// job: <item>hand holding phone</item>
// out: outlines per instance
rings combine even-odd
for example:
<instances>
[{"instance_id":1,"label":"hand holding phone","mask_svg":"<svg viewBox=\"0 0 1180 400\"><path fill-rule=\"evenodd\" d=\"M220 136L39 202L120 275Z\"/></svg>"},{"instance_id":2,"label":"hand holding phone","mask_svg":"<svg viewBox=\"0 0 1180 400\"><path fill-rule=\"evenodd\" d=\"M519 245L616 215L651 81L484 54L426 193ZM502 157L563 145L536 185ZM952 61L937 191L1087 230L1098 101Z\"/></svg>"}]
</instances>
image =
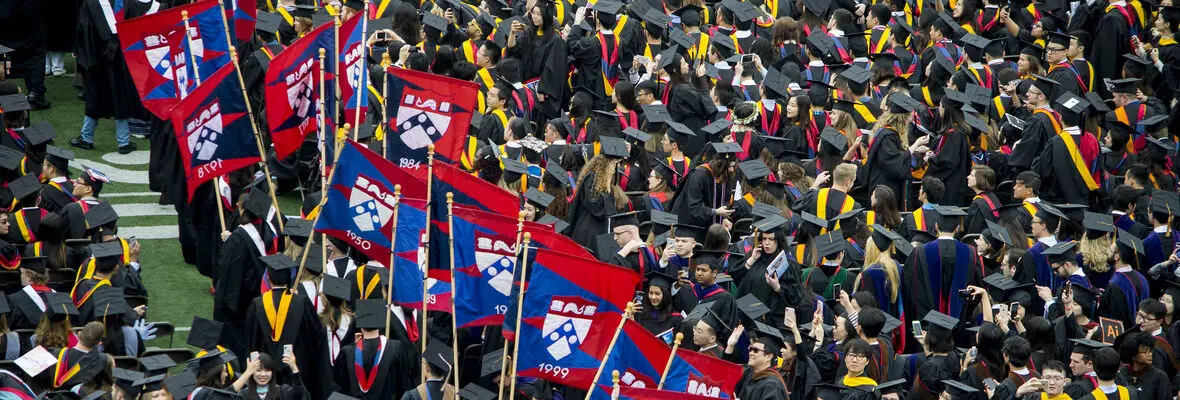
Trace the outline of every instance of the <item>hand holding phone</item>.
<instances>
[{"instance_id":1,"label":"hand holding phone","mask_svg":"<svg viewBox=\"0 0 1180 400\"><path fill-rule=\"evenodd\" d=\"M911 321L913 333L914 333L915 338L920 338L925 336L925 334L923 330L922 331L921 322L919 321Z\"/></svg>"},{"instance_id":2,"label":"hand holding phone","mask_svg":"<svg viewBox=\"0 0 1180 400\"><path fill-rule=\"evenodd\" d=\"M287 344L283 346L283 352L284 356L293 356L293 345L289 344Z\"/></svg>"}]
</instances>

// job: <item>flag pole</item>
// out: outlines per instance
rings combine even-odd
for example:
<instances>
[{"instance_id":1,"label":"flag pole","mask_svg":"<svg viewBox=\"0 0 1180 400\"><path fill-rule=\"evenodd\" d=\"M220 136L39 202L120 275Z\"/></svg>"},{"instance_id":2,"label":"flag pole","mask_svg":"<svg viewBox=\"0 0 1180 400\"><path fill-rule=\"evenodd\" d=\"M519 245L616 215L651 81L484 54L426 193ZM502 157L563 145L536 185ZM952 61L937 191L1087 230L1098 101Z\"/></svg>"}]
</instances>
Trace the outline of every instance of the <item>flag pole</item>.
<instances>
[{"instance_id":1,"label":"flag pole","mask_svg":"<svg viewBox=\"0 0 1180 400\"><path fill-rule=\"evenodd\" d=\"M398 224L398 218L400 207L401 185L395 183L394 190L394 199L395 203L393 211L393 232L392 232L389 262L388 266L389 270L389 281L387 284L385 296L386 300L386 312L385 331L388 336L390 329L390 319L389 315L391 310L392 302L392 291L394 275L394 264L396 260L396 244Z\"/></svg>"},{"instance_id":2,"label":"flag pole","mask_svg":"<svg viewBox=\"0 0 1180 400\"><path fill-rule=\"evenodd\" d=\"M518 213L516 239L514 244L515 254L514 260L520 260L520 256L523 249L521 244L523 231L523 225L525 214L523 210ZM508 356L507 349L507 341L505 341L505 351L502 352L501 369L499 375L501 384L499 385L498 398L502 396L503 383L505 379L505 367L507 363Z\"/></svg>"},{"instance_id":3,"label":"flag pole","mask_svg":"<svg viewBox=\"0 0 1180 400\"><path fill-rule=\"evenodd\" d=\"M195 53L191 51L192 47L192 39L189 33L190 27L188 10L183 10L181 14L185 30L184 37L189 50L188 52L189 58L187 62L191 65L194 72L194 79L197 85L200 86L201 80L199 70L199 66L196 61ZM213 188L216 198L219 221L221 230L220 239L223 241L227 239L229 233L226 225L224 207L222 203L222 199L217 180L220 176L214 177Z\"/></svg>"},{"instance_id":4,"label":"flag pole","mask_svg":"<svg viewBox=\"0 0 1180 400\"><path fill-rule=\"evenodd\" d=\"M326 159L324 156L325 148L325 144L328 134L326 124L324 95L325 97L324 80L324 61L327 51L323 48L319 48L319 88L317 120L320 135L318 144L320 157L321 189L321 193L326 193L328 180L327 181ZM335 134L333 130L333 141Z\"/></svg>"},{"instance_id":5,"label":"flag pole","mask_svg":"<svg viewBox=\"0 0 1180 400\"><path fill-rule=\"evenodd\" d=\"M362 79L366 73L362 73L357 75L357 81L354 87L354 95L356 99L355 117L354 121L356 126L354 127L352 136L355 141L359 135L359 128L361 124L361 100L362 96L367 96L368 81L362 83ZM365 40L364 33L367 32L368 16L367 12L362 12L361 31L362 40ZM365 0L364 5L364 10L368 11L369 5L369 0ZM364 53L368 53L368 46L362 44L361 48ZM368 54L362 54L362 60L367 60ZM363 69L367 72L367 68Z\"/></svg>"},{"instance_id":6,"label":"flag pole","mask_svg":"<svg viewBox=\"0 0 1180 400\"><path fill-rule=\"evenodd\" d=\"M425 362L427 335L426 329L428 312L427 306L428 294L427 285L429 270L430 238L431 225L429 221L432 215L432 192L433 168L434 152L435 146L432 144L428 145L427 162L428 167L427 182L427 194L426 213L428 221L425 228L423 243L428 259L427 264L428 266L422 278L422 302L420 323L421 333L419 337L421 350L420 352L423 356L423 362ZM424 384L426 379L425 374L421 378L421 383Z\"/></svg>"},{"instance_id":7,"label":"flag pole","mask_svg":"<svg viewBox=\"0 0 1180 400\"><path fill-rule=\"evenodd\" d=\"M453 205L453 193L447 192L448 222L450 243L448 249L450 256L451 301L452 314L452 348L457 350L452 352L454 365L454 388L460 388L459 377L460 377L459 368L457 329L457 319L455 309L455 269L454 248ZM425 296L423 299L425 303Z\"/></svg>"},{"instance_id":8,"label":"flag pole","mask_svg":"<svg viewBox=\"0 0 1180 400\"><path fill-rule=\"evenodd\" d=\"M619 395L620 385L619 387L620 375L618 370L612 370L612 387L611 400L618 399Z\"/></svg>"},{"instance_id":9,"label":"flag pole","mask_svg":"<svg viewBox=\"0 0 1180 400\"><path fill-rule=\"evenodd\" d=\"M387 138L389 134L389 130L386 107L388 92L388 85L385 80L389 79L388 73L386 69L392 62L388 52L382 53L381 70L384 75L382 83L382 92L380 102L382 119L376 126L385 126L382 130L381 144L381 150L382 158L387 158Z\"/></svg>"},{"instance_id":10,"label":"flag pole","mask_svg":"<svg viewBox=\"0 0 1180 400\"><path fill-rule=\"evenodd\" d=\"M519 353L520 335L520 329L523 307L523 302L525 291L525 281L528 271L528 264L527 260L528 256L527 248L531 240L531 233L525 232L523 235L522 248L523 254L520 287L518 291L517 305L516 326L514 333L512 362L513 366L510 376L510 390L509 399L515 399L517 361ZM504 386L502 379L500 383L501 391ZM502 368L506 366L502 363Z\"/></svg>"},{"instance_id":11,"label":"flag pole","mask_svg":"<svg viewBox=\"0 0 1180 400\"><path fill-rule=\"evenodd\" d=\"M597 388L598 381L601 377L606 362L609 358L622 331L626 322L631 316L631 311L634 306L634 302L628 302L626 306L625 315L621 319L609 345L607 348L593 378L591 388L586 395L585 400L590 400L590 399Z\"/></svg>"},{"instance_id":12,"label":"flag pole","mask_svg":"<svg viewBox=\"0 0 1180 400\"><path fill-rule=\"evenodd\" d=\"M305 272L306 267L305 266L309 252L311 246L305 246L303 249L299 264L299 268L297 276L302 276ZM328 196L327 191L325 190L316 208L321 209L321 211L314 214L316 214L312 221L313 230L319 219L323 215L322 208L326 203ZM321 240L323 241L321 244L322 251L326 252L326 234L321 234ZM338 158L342 150L343 146L337 146L335 153L335 157ZM335 174L336 169L332 170L331 175Z\"/></svg>"},{"instance_id":13,"label":"flag pole","mask_svg":"<svg viewBox=\"0 0 1180 400\"><path fill-rule=\"evenodd\" d=\"M339 11L337 14L333 16L333 26L334 38L333 42L334 50L334 58L333 62L335 66L335 75L334 84L336 108L333 114L333 121L343 114L343 100L341 99L340 78L341 72L338 67L340 58L341 58L339 40L339 30L342 23Z\"/></svg>"},{"instance_id":14,"label":"flag pole","mask_svg":"<svg viewBox=\"0 0 1180 400\"><path fill-rule=\"evenodd\" d=\"M236 50L231 41L232 36L228 24L223 24L226 32L226 40L229 47L230 56L235 68L236 73L247 109L247 113L254 136L256 145L268 186L269 196L276 211L276 215L282 215L277 198L274 184L271 179L271 175L268 164L268 155L265 151L262 138L255 119L249 97L245 89L245 83L241 73L238 56ZM278 228L280 232L284 229L284 218L277 218L278 222ZM224 9L224 0L218 0L220 6Z\"/></svg>"},{"instance_id":15,"label":"flag pole","mask_svg":"<svg viewBox=\"0 0 1180 400\"><path fill-rule=\"evenodd\" d=\"M662 390L668 373L671 367L677 351L684 337L684 333L677 333L675 337L674 344L665 367L661 376L660 382L658 383L657 390Z\"/></svg>"}]
</instances>

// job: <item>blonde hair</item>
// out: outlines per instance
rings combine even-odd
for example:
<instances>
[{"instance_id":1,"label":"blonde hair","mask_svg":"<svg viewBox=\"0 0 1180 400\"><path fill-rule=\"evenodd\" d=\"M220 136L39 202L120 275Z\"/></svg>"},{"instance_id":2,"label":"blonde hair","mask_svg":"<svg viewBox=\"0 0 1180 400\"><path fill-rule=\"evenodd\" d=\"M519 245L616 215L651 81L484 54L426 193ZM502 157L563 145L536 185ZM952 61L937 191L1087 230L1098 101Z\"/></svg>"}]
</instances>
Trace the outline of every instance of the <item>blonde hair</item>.
<instances>
[{"instance_id":1,"label":"blonde hair","mask_svg":"<svg viewBox=\"0 0 1180 400\"><path fill-rule=\"evenodd\" d=\"M616 208L628 201L627 197L619 186L614 183L615 174L618 164L621 160L608 158L601 154L593 157L582 170L578 179L577 188L585 188L584 183L586 176L593 172L594 176L590 194L607 194L612 196L615 202Z\"/></svg>"},{"instance_id":2,"label":"blonde hair","mask_svg":"<svg viewBox=\"0 0 1180 400\"><path fill-rule=\"evenodd\" d=\"M1110 269L1107 259L1109 252L1109 247L1112 241L1110 233L1095 239L1092 239L1084 235L1080 241L1079 246L1079 251L1082 256L1084 264L1089 266L1091 270L1100 273L1105 272Z\"/></svg>"},{"instance_id":3,"label":"blonde hair","mask_svg":"<svg viewBox=\"0 0 1180 400\"><path fill-rule=\"evenodd\" d=\"M908 150L909 144L908 136L906 135L907 127L911 121L911 113L885 113L877 120L872 129L874 133L885 127L889 127L898 133L901 143L902 150Z\"/></svg>"},{"instance_id":4,"label":"blonde hair","mask_svg":"<svg viewBox=\"0 0 1180 400\"><path fill-rule=\"evenodd\" d=\"M887 251L878 250L878 247L872 243L868 243L864 257L865 262L873 261L870 265L878 265L885 271L888 282L889 295L891 302L896 302L899 295L899 290L900 280L897 262L892 257L894 248L891 243Z\"/></svg>"},{"instance_id":5,"label":"blonde hair","mask_svg":"<svg viewBox=\"0 0 1180 400\"><path fill-rule=\"evenodd\" d=\"M69 318L65 319L59 322L51 322L48 316L44 315L40 321L35 331L37 339L37 345L47 348L64 348L69 347L69 336L72 331L72 327Z\"/></svg>"},{"instance_id":6,"label":"blonde hair","mask_svg":"<svg viewBox=\"0 0 1180 400\"><path fill-rule=\"evenodd\" d=\"M856 165L851 163L841 163L834 168L832 174L832 181L835 182L855 181L857 169Z\"/></svg>"}]
</instances>

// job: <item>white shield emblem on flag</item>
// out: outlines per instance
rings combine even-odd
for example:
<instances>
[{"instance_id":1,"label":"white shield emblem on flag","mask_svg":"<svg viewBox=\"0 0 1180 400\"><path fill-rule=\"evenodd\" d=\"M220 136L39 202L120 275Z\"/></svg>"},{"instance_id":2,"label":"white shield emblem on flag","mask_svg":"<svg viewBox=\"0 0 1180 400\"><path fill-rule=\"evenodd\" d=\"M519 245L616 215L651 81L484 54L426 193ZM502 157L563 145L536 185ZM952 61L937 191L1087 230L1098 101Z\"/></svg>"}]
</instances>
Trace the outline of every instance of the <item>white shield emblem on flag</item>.
<instances>
[{"instance_id":1,"label":"white shield emblem on flag","mask_svg":"<svg viewBox=\"0 0 1180 400\"><path fill-rule=\"evenodd\" d=\"M401 134L401 140L409 148L414 150L424 148L438 140L447 130L451 119L449 115L451 107L450 102L440 102L411 94L404 95L401 105L398 109L397 119L398 129Z\"/></svg>"},{"instance_id":2,"label":"white shield emblem on flag","mask_svg":"<svg viewBox=\"0 0 1180 400\"><path fill-rule=\"evenodd\" d=\"M377 194L384 198L383 193L370 193L374 191L381 192L377 185L370 184L369 180L362 176L358 176L357 180L352 189L349 196L349 206L353 213L353 220L358 229L365 232L372 231L384 226L392 217L394 210L373 194Z\"/></svg>"},{"instance_id":3,"label":"white shield emblem on flag","mask_svg":"<svg viewBox=\"0 0 1180 400\"><path fill-rule=\"evenodd\" d=\"M492 288L504 296L510 295L512 289L515 254L511 246L506 243L487 237L479 237L477 232L475 259L477 267Z\"/></svg>"},{"instance_id":4,"label":"white shield emblem on flag","mask_svg":"<svg viewBox=\"0 0 1180 400\"><path fill-rule=\"evenodd\" d=\"M216 153L218 147L217 142L223 131L223 123L218 101L215 100L200 113L199 117L200 125L195 127L190 127L187 138L188 146L195 159L202 162L206 162L212 160Z\"/></svg>"},{"instance_id":5,"label":"white shield emblem on flag","mask_svg":"<svg viewBox=\"0 0 1180 400\"><path fill-rule=\"evenodd\" d=\"M597 307L595 303L583 298L575 296L554 296L551 301L549 310L545 317L542 330L542 337L547 350L554 359L559 360L571 354L585 339L592 322Z\"/></svg>"},{"instance_id":6,"label":"white shield emblem on flag","mask_svg":"<svg viewBox=\"0 0 1180 400\"><path fill-rule=\"evenodd\" d=\"M311 118L313 113L313 108L314 88L312 80L312 73L308 67L310 60L306 64L286 77L288 103L293 111L294 117L301 119Z\"/></svg>"}]
</instances>

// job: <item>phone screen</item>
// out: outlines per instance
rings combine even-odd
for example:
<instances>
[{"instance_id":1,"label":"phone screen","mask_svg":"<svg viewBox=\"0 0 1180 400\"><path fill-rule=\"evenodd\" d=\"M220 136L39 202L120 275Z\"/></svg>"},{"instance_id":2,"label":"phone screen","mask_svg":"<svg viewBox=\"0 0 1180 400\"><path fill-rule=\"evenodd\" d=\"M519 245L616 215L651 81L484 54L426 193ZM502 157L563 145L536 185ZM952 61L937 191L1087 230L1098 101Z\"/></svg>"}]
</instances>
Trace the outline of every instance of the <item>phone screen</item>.
<instances>
[{"instance_id":1,"label":"phone screen","mask_svg":"<svg viewBox=\"0 0 1180 400\"><path fill-rule=\"evenodd\" d=\"M842 289L842 285L840 284L835 284L833 287L833 296L837 298L838 298L840 294Z\"/></svg>"},{"instance_id":2,"label":"phone screen","mask_svg":"<svg viewBox=\"0 0 1180 400\"><path fill-rule=\"evenodd\" d=\"M997 385L997 384L995 380L991 378L986 378L983 382L989 389L994 390Z\"/></svg>"},{"instance_id":3,"label":"phone screen","mask_svg":"<svg viewBox=\"0 0 1180 400\"><path fill-rule=\"evenodd\" d=\"M921 322L919 321L911 321L913 330L915 336L923 336L924 334L921 327Z\"/></svg>"}]
</instances>

